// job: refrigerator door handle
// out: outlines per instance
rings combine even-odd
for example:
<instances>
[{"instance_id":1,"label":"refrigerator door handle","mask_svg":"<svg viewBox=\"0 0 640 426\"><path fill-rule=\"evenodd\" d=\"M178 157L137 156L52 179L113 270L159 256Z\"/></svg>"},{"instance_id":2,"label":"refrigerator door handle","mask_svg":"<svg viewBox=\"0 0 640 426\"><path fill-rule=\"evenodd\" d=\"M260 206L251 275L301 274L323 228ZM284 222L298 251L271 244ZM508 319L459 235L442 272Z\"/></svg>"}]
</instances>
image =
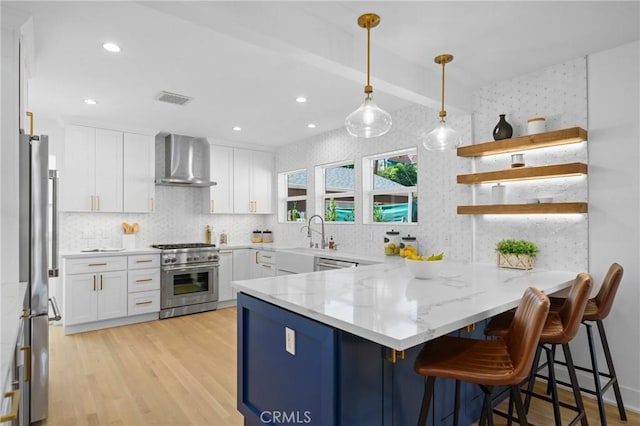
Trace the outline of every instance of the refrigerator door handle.
<instances>
[{"instance_id":1,"label":"refrigerator door handle","mask_svg":"<svg viewBox=\"0 0 640 426\"><path fill-rule=\"evenodd\" d=\"M58 198L58 180L59 176L57 170L48 170L48 177L52 182L52 220L51 243L51 259L52 265L48 272L48 277L59 277L59 272L58 260L59 252L59 245L57 208Z\"/></svg>"},{"instance_id":2,"label":"refrigerator door handle","mask_svg":"<svg viewBox=\"0 0 640 426\"><path fill-rule=\"evenodd\" d=\"M50 321L60 321L61 317L60 313L55 296L52 296L49 300L53 313L53 317L49 316L48 319Z\"/></svg>"}]
</instances>

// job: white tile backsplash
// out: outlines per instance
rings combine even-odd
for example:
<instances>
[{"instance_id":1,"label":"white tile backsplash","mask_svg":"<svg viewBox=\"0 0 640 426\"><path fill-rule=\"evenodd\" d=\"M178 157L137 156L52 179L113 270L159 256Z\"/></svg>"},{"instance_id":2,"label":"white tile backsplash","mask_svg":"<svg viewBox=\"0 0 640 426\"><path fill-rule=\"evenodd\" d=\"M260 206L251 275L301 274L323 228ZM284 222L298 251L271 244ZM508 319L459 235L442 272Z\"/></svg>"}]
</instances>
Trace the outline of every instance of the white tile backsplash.
<instances>
[{"instance_id":1,"label":"white tile backsplash","mask_svg":"<svg viewBox=\"0 0 640 426\"><path fill-rule=\"evenodd\" d=\"M173 186L156 186L156 212L141 214L103 213L61 213L61 250L73 250L98 247L122 247L122 222L132 223L137 222L141 228L136 236L136 247L146 247L155 243L179 243L204 242L206 225L210 225L217 234L224 230L228 235L229 243L249 243L252 229L266 229L269 219L269 215L218 215L204 214L202 191L208 191L208 188L189 188Z\"/></svg>"}]
</instances>

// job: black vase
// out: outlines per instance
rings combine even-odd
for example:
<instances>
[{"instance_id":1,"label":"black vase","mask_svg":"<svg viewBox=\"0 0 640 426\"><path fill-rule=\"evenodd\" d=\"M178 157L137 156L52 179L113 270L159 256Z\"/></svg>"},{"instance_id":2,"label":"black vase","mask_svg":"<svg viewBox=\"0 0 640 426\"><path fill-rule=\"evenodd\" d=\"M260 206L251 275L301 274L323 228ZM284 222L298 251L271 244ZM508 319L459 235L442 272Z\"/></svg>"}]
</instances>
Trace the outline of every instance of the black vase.
<instances>
[{"instance_id":1,"label":"black vase","mask_svg":"<svg viewBox=\"0 0 640 426\"><path fill-rule=\"evenodd\" d=\"M504 139L511 138L513 134L513 129L511 125L505 120L505 114L499 114L500 119L493 131L494 140L500 140Z\"/></svg>"}]
</instances>

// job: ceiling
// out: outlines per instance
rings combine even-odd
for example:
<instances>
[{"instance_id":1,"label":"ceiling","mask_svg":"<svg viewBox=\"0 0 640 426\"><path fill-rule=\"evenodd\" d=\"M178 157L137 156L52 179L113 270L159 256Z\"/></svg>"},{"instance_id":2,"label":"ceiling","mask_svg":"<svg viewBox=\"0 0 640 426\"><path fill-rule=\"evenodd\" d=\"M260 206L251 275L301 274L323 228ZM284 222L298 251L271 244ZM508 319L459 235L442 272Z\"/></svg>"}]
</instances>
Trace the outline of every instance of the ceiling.
<instances>
[{"instance_id":1,"label":"ceiling","mask_svg":"<svg viewBox=\"0 0 640 426\"><path fill-rule=\"evenodd\" d=\"M29 108L41 117L68 122L211 137L215 140L277 147L343 126L344 118L361 104L366 76L366 32L355 23L361 13L374 12L381 16L381 24L371 31L371 73L376 103L389 112L416 103L439 108L441 69L432 59L440 53L453 53L456 59L447 66L447 112L470 111L471 93L478 87L516 77L558 63L640 39L640 2L586 1L521 2L447 1L377 2L275 1L113 2L2 2L2 6L24 11L33 16L35 51L29 83ZM160 102L155 99L162 90L195 98L184 107ZM117 54L107 52L100 46L107 41L117 42L123 50ZM82 103L85 98L97 99L97 106ZM299 105L294 99L303 94L308 102ZM308 123L316 123L316 129L307 128Z\"/></svg>"}]
</instances>

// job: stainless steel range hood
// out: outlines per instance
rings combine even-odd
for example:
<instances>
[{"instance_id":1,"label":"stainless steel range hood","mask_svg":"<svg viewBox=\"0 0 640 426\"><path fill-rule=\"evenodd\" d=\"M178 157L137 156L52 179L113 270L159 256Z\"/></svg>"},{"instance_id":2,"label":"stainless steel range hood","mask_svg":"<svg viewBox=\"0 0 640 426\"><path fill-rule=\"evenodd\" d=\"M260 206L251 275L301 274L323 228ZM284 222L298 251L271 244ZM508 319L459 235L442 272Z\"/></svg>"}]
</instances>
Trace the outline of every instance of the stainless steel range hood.
<instances>
[{"instance_id":1,"label":"stainless steel range hood","mask_svg":"<svg viewBox=\"0 0 640 426\"><path fill-rule=\"evenodd\" d=\"M209 144L206 138L202 138L171 134L164 137L164 142L156 140L156 185L207 187L217 184L210 180L210 153Z\"/></svg>"}]
</instances>

